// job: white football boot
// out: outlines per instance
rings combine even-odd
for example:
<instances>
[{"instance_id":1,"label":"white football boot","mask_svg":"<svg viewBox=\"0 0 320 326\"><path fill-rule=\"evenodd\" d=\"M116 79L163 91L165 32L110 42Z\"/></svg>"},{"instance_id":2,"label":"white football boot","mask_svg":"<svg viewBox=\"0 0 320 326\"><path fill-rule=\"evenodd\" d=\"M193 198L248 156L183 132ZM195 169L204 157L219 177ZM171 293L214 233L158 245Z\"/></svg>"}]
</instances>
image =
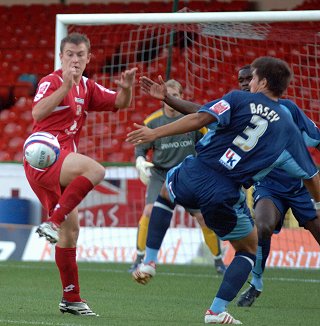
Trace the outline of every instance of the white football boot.
<instances>
[{"instance_id":1,"label":"white football boot","mask_svg":"<svg viewBox=\"0 0 320 326\"><path fill-rule=\"evenodd\" d=\"M39 226L36 231L39 235L39 237L45 237L47 241L48 241L52 244L54 244L58 242L59 238L59 227L55 224L52 222L51 222L47 221L49 222L44 222L41 224Z\"/></svg>"},{"instance_id":2,"label":"white football boot","mask_svg":"<svg viewBox=\"0 0 320 326\"><path fill-rule=\"evenodd\" d=\"M133 279L138 283L145 285L146 284L151 280L151 278L155 276L156 272L156 266L155 262L152 261L146 264L142 263L137 267L137 268L132 274Z\"/></svg>"},{"instance_id":3,"label":"white football boot","mask_svg":"<svg viewBox=\"0 0 320 326\"><path fill-rule=\"evenodd\" d=\"M217 314L213 313L211 310L207 310L205 316L205 324L242 324L242 322L233 318L228 312L224 312Z\"/></svg>"}]
</instances>

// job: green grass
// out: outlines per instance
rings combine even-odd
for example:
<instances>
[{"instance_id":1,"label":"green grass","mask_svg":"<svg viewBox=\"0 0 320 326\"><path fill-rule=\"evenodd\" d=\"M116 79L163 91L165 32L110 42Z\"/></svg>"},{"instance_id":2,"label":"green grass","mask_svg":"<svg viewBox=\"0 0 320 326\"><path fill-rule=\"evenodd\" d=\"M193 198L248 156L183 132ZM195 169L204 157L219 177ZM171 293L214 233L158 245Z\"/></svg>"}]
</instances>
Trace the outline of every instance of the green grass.
<instances>
[{"instance_id":1,"label":"green grass","mask_svg":"<svg viewBox=\"0 0 320 326\"><path fill-rule=\"evenodd\" d=\"M221 281L221 277L217 276L213 266L180 266L164 265L158 266L157 275L148 285L144 286L134 283L127 271L129 265L119 264L80 263L79 266L82 296L87 299L92 309L100 314L100 318L79 317L68 314L61 314L58 309L58 304L61 297L61 287L56 266L52 263L7 262L0 262L0 286L1 304L0 325L51 325L66 326L99 325L118 326L127 325L131 326L196 325L202 325L205 311L209 307ZM251 308L237 308L234 302L229 305L229 312L246 325L274 325L278 326L289 325L319 325L320 309L320 271L270 269L265 272L265 289L263 293Z\"/></svg>"}]
</instances>

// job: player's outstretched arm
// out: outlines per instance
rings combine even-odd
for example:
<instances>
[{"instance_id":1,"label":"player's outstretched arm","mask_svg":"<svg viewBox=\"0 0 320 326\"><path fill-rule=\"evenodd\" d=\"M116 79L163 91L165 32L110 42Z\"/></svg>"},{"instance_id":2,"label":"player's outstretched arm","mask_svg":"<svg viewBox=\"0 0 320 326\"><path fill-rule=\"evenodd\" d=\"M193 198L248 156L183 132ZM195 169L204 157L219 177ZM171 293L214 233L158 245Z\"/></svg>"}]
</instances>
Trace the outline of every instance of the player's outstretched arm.
<instances>
[{"instance_id":1,"label":"player's outstretched arm","mask_svg":"<svg viewBox=\"0 0 320 326\"><path fill-rule=\"evenodd\" d=\"M115 82L120 89L117 95L115 103L115 106L120 109L122 108L126 108L130 105L132 98L132 88L135 82L135 79L137 68L132 68L121 73L121 77L120 80L115 80Z\"/></svg>"},{"instance_id":2,"label":"player's outstretched arm","mask_svg":"<svg viewBox=\"0 0 320 326\"><path fill-rule=\"evenodd\" d=\"M155 98L165 102L168 105L177 111L183 114L189 114L197 112L201 105L196 103L178 98L167 93L167 88L160 74L158 77L159 84L150 79L144 76L140 77L140 85L142 90L146 93Z\"/></svg>"},{"instance_id":3,"label":"player's outstretched arm","mask_svg":"<svg viewBox=\"0 0 320 326\"><path fill-rule=\"evenodd\" d=\"M215 116L205 112L196 113L190 114L186 116L171 123L162 126L157 128L151 129L145 126L134 123L134 127L138 129L128 133L126 141L132 143L136 145L148 142L152 142L157 139L162 137L180 134L200 129L217 120Z\"/></svg>"}]
</instances>

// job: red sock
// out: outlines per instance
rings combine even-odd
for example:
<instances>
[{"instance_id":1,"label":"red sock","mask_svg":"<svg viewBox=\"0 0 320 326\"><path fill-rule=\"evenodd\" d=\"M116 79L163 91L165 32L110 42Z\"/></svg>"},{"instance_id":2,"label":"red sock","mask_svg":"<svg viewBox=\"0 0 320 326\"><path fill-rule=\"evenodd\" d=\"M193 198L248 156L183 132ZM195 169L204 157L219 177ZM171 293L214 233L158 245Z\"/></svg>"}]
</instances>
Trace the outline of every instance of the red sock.
<instances>
[{"instance_id":1,"label":"red sock","mask_svg":"<svg viewBox=\"0 0 320 326\"><path fill-rule=\"evenodd\" d=\"M78 267L76 261L76 248L61 248L57 246L55 248L55 261L60 273L60 278L62 283L63 291L63 298L70 302L81 302L80 294L80 290L78 278Z\"/></svg>"},{"instance_id":2,"label":"red sock","mask_svg":"<svg viewBox=\"0 0 320 326\"><path fill-rule=\"evenodd\" d=\"M60 225L65 220L67 215L78 205L87 194L88 192L92 190L94 186L90 180L83 176L78 176L66 187L60 199L51 216L48 220L56 224L56 225Z\"/></svg>"}]
</instances>

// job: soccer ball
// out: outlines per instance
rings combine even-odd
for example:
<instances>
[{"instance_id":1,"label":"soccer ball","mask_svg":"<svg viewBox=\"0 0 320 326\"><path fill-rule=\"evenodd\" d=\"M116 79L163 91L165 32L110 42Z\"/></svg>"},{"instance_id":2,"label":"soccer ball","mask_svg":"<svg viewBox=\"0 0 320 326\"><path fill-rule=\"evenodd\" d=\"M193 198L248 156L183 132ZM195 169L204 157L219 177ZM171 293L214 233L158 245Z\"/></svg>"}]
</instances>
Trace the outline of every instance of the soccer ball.
<instances>
[{"instance_id":1,"label":"soccer ball","mask_svg":"<svg viewBox=\"0 0 320 326\"><path fill-rule=\"evenodd\" d=\"M23 150L24 156L26 160L32 167L41 169L46 168L54 164L57 160L59 156L60 152L60 145L56 137L51 134L47 132L37 132L30 135L27 139L24 144Z\"/></svg>"}]
</instances>

